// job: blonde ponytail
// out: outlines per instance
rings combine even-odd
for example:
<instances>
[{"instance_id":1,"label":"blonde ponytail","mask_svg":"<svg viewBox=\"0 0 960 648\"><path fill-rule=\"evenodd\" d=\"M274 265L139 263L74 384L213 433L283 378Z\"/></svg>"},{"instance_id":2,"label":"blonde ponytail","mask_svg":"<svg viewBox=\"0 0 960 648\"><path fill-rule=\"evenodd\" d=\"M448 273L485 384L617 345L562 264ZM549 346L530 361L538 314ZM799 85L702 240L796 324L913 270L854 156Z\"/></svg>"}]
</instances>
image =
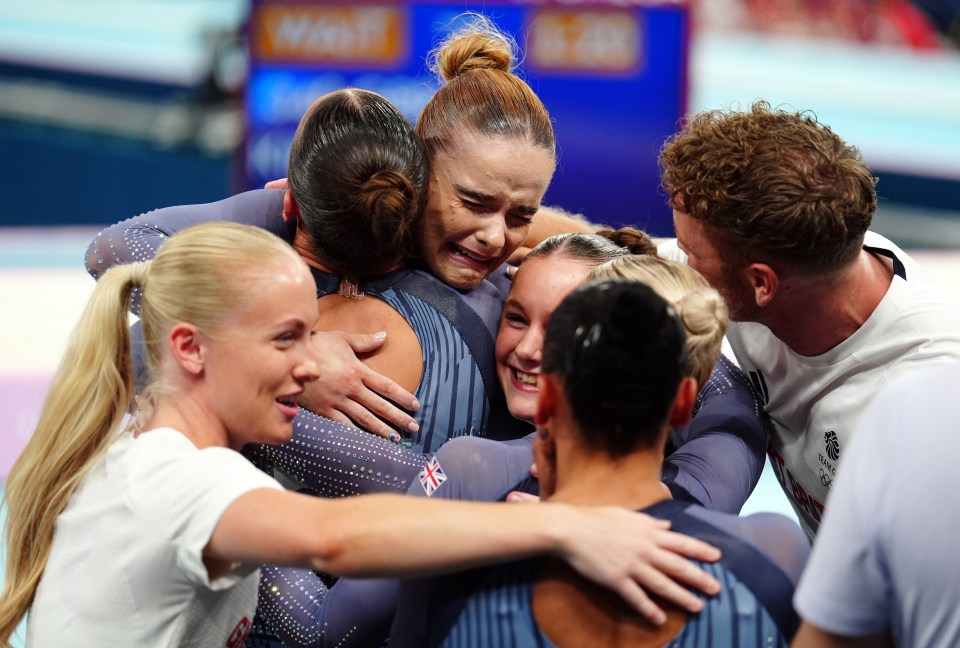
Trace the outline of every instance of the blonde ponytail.
<instances>
[{"instance_id":1,"label":"blonde ponytail","mask_svg":"<svg viewBox=\"0 0 960 648\"><path fill-rule=\"evenodd\" d=\"M49 388L36 429L13 466L7 479L4 498L8 513L5 531L7 550L6 580L0 600L0 645L7 646L17 626L30 607L50 553L56 521L89 469L110 445L133 395L133 379L127 309L132 291L143 283L150 262L116 266L101 277L68 343L66 352Z\"/></svg>"}]
</instances>

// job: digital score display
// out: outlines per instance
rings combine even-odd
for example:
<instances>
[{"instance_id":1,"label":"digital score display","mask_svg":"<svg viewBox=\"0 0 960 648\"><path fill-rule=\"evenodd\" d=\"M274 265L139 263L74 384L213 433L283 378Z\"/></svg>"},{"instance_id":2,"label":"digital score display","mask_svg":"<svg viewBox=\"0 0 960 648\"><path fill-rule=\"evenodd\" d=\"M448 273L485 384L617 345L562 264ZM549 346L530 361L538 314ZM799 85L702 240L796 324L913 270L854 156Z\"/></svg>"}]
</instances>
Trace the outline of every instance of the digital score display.
<instances>
[{"instance_id":1,"label":"digital score display","mask_svg":"<svg viewBox=\"0 0 960 648\"><path fill-rule=\"evenodd\" d=\"M633 224L659 236L672 234L671 216L659 187L657 153L664 139L675 131L686 109L689 9L685 2L579 2L575 0L530 2L334 2L286 0L254 0L248 31L251 57L246 106L247 128L246 169L249 188L260 187L269 180L285 176L290 141L301 116L318 96L349 85L381 93L397 105L412 122L439 85L427 69L426 56L469 10L482 13L517 40L522 59L517 71L543 100L554 120L558 143L558 169L544 202L586 215L592 221L614 225Z\"/></svg>"}]
</instances>

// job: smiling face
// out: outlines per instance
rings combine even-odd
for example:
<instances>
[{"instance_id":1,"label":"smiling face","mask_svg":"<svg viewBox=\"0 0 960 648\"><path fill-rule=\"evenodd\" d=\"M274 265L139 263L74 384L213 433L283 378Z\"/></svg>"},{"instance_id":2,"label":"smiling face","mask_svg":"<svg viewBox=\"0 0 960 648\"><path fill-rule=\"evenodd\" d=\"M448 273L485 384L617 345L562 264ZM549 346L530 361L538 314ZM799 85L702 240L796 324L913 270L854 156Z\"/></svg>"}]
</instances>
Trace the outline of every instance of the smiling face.
<instances>
[{"instance_id":1,"label":"smiling face","mask_svg":"<svg viewBox=\"0 0 960 648\"><path fill-rule=\"evenodd\" d=\"M316 287L308 268L298 259L289 258L269 269L270 281L254 280L250 289L258 293L248 308L235 315L223 332L209 341L205 370L216 411L226 430L229 446L238 449L247 443L279 443L290 439L293 419L298 412L297 400L306 383L319 377L311 331L317 320Z\"/></svg>"},{"instance_id":2,"label":"smiling face","mask_svg":"<svg viewBox=\"0 0 960 648\"><path fill-rule=\"evenodd\" d=\"M431 273L455 288L466 290L475 287L505 261L523 242L553 175L555 164L552 152L525 140L513 138L487 138L468 132L459 137L450 150L438 152L432 162L431 180L420 240L421 254Z\"/></svg>"},{"instance_id":3,"label":"smiling face","mask_svg":"<svg viewBox=\"0 0 960 648\"><path fill-rule=\"evenodd\" d=\"M551 315L565 297L583 282L594 266L590 263L555 256L528 258L517 272L505 304L495 347L498 376L505 394L508 408L514 417L524 420L533 421L539 390L544 331Z\"/></svg>"}]
</instances>

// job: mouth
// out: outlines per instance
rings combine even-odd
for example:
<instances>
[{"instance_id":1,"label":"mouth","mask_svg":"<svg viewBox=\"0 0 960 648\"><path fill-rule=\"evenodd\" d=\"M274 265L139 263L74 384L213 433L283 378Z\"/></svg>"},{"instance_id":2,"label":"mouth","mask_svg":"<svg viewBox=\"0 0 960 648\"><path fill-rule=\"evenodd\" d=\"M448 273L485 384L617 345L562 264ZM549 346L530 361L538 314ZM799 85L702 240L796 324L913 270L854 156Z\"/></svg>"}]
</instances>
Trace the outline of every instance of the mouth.
<instances>
[{"instance_id":1,"label":"mouth","mask_svg":"<svg viewBox=\"0 0 960 648\"><path fill-rule=\"evenodd\" d=\"M517 369L512 369L511 372L515 383L519 385L519 387L527 391L538 391L538 379L537 375L524 372Z\"/></svg>"},{"instance_id":2,"label":"mouth","mask_svg":"<svg viewBox=\"0 0 960 648\"><path fill-rule=\"evenodd\" d=\"M295 418L299 411L298 399L299 395L280 397L275 400L280 410L287 418L291 419Z\"/></svg>"},{"instance_id":3,"label":"mouth","mask_svg":"<svg viewBox=\"0 0 960 648\"><path fill-rule=\"evenodd\" d=\"M461 260L465 260L467 265L473 265L484 269L488 268L495 259L494 257L480 255L456 244L450 242L449 247L453 255L460 258Z\"/></svg>"}]
</instances>

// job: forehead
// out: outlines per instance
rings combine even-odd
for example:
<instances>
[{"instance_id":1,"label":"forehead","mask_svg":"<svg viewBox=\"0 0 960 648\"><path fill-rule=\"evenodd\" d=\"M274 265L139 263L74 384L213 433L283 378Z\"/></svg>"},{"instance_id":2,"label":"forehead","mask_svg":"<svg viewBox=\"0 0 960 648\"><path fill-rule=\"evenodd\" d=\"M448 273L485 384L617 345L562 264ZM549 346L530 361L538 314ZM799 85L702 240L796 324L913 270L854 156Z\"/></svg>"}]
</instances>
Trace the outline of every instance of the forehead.
<instances>
[{"instance_id":1,"label":"forehead","mask_svg":"<svg viewBox=\"0 0 960 648\"><path fill-rule=\"evenodd\" d=\"M245 288L249 297L246 306L238 316L238 322L253 326L271 326L279 322L294 319L303 321L312 326L317 317L316 292L316 284L307 266L300 259L284 257L273 263L269 263L259 271L244 278Z\"/></svg>"},{"instance_id":2,"label":"forehead","mask_svg":"<svg viewBox=\"0 0 960 648\"><path fill-rule=\"evenodd\" d=\"M433 167L437 174L473 189L498 188L503 190L544 192L552 177L555 165L553 156L551 152L523 138L509 137L486 137L469 131L461 134L453 141L449 149L438 153L433 162Z\"/></svg>"},{"instance_id":3,"label":"forehead","mask_svg":"<svg viewBox=\"0 0 960 648\"><path fill-rule=\"evenodd\" d=\"M582 283L593 268L590 264L558 256L544 258L540 257L531 258L524 262L518 271L511 288L508 298L530 310L538 309L549 314L558 306L563 299Z\"/></svg>"}]
</instances>

